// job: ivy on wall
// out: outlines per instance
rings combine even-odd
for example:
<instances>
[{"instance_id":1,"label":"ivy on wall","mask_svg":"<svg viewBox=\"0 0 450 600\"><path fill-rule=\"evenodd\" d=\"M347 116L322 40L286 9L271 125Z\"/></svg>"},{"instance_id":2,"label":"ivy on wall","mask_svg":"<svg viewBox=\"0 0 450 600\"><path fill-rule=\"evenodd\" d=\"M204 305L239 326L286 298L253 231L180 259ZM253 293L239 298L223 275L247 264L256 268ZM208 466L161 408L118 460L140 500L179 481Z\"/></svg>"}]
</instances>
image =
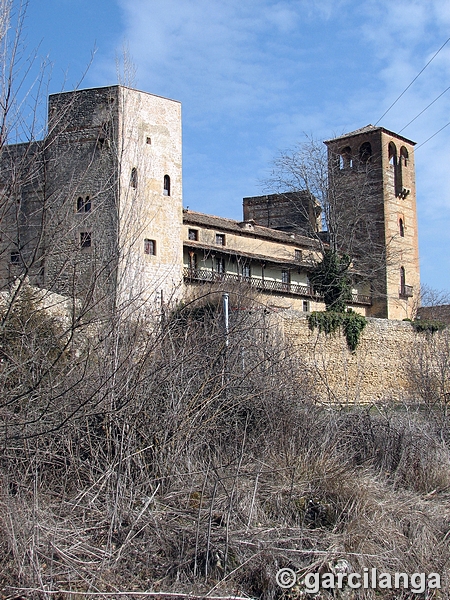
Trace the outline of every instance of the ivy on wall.
<instances>
[{"instance_id":1,"label":"ivy on wall","mask_svg":"<svg viewBox=\"0 0 450 600\"><path fill-rule=\"evenodd\" d=\"M353 353L355 352L359 342L361 334L367 324L367 320L361 315L349 309L347 312L328 311L322 312L312 312L308 317L308 325L311 330L317 329L326 334L334 334L338 329L342 329L346 339L349 350Z\"/></svg>"}]
</instances>

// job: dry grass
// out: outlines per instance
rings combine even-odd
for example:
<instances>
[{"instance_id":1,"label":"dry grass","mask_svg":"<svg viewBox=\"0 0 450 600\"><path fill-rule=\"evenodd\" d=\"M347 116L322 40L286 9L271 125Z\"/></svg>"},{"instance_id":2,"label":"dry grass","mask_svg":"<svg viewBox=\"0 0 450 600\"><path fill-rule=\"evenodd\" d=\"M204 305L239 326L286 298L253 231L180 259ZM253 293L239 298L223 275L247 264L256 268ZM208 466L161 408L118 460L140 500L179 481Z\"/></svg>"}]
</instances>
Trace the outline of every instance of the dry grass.
<instances>
[{"instance_id":1,"label":"dry grass","mask_svg":"<svg viewBox=\"0 0 450 600\"><path fill-rule=\"evenodd\" d=\"M22 382L4 380L8 399L18 398L3 408L2 451L0 459L0 588L4 596L52 597L58 590L82 593L155 592L246 596L268 599L283 597L274 577L279 567L290 567L302 573L323 569L344 558L356 573L373 566L382 571L439 572L447 585L449 568L450 488L449 451L441 431L419 411L375 407L345 411L322 408L314 403L314 382L298 358L291 355L271 326L270 315L255 308L234 314L229 348L225 351L223 331L215 313L193 311L166 323L165 327L137 336L131 331L121 331L114 355L110 337L93 340L88 359L77 357L77 369L68 369L67 358L39 383L39 403L32 405ZM402 598L367 590L354 598ZM299 591L289 597L303 597Z\"/></svg>"}]
</instances>

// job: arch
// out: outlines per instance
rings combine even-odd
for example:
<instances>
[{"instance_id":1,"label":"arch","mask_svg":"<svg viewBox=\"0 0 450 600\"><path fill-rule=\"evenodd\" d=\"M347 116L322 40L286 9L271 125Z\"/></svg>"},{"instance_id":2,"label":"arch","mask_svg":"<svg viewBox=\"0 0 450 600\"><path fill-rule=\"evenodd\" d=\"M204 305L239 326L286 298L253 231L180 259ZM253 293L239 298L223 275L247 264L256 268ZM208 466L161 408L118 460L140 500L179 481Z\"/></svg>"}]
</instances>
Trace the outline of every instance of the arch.
<instances>
[{"instance_id":1,"label":"arch","mask_svg":"<svg viewBox=\"0 0 450 600\"><path fill-rule=\"evenodd\" d=\"M408 166L409 156L408 150L407 150L405 146L402 146L400 150L400 154L401 164L406 167Z\"/></svg>"},{"instance_id":2,"label":"arch","mask_svg":"<svg viewBox=\"0 0 450 600\"><path fill-rule=\"evenodd\" d=\"M343 169L350 168L353 166L352 159L352 150L350 146L346 146L341 150L340 155L340 168Z\"/></svg>"},{"instance_id":3,"label":"arch","mask_svg":"<svg viewBox=\"0 0 450 600\"><path fill-rule=\"evenodd\" d=\"M397 155L397 149L394 143L391 141L388 146L389 160L390 165L394 172L394 191L396 197L401 197L403 188L402 179L402 167L401 156L399 161Z\"/></svg>"},{"instance_id":4,"label":"arch","mask_svg":"<svg viewBox=\"0 0 450 600\"><path fill-rule=\"evenodd\" d=\"M372 155L372 150L371 145L369 142L365 142L360 146L359 151L359 158L361 163L367 163L370 159Z\"/></svg>"},{"instance_id":5,"label":"arch","mask_svg":"<svg viewBox=\"0 0 450 600\"><path fill-rule=\"evenodd\" d=\"M137 189L138 185L138 175L137 168L135 167L133 167L131 171L130 180L130 185L133 189Z\"/></svg>"},{"instance_id":6,"label":"arch","mask_svg":"<svg viewBox=\"0 0 450 600\"><path fill-rule=\"evenodd\" d=\"M171 194L171 184L169 175L165 174L167 175L164 175L164 185L163 194L166 196L170 196Z\"/></svg>"},{"instance_id":7,"label":"arch","mask_svg":"<svg viewBox=\"0 0 450 600\"><path fill-rule=\"evenodd\" d=\"M397 164L397 149L394 143L390 141L388 148L389 163L393 166L395 167Z\"/></svg>"}]
</instances>

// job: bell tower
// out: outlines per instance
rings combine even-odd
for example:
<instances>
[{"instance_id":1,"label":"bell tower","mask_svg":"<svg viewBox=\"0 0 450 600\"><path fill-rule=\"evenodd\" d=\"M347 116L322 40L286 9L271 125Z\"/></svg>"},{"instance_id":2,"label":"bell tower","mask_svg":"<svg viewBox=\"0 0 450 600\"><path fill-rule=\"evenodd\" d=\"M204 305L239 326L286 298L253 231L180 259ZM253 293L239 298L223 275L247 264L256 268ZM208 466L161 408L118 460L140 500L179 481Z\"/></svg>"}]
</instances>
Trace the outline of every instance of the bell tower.
<instances>
[{"instance_id":1,"label":"bell tower","mask_svg":"<svg viewBox=\"0 0 450 600\"><path fill-rule=\"evenodd\" d=\"M337 200L336 213L341 209L353 216L355 227L346 234L357 240L357 252L352 254L356 271L360 270L362 277L367 276L371 283L373 303L369 312L370 316L394 319L410 318L417 305L420 284L414 155L414 142L384 128L369 125L358 130L327 141L330 181L338 182L342 193ZM360 198L357 203L350 207L355 198Z\"/></svg>"}]
</instances>

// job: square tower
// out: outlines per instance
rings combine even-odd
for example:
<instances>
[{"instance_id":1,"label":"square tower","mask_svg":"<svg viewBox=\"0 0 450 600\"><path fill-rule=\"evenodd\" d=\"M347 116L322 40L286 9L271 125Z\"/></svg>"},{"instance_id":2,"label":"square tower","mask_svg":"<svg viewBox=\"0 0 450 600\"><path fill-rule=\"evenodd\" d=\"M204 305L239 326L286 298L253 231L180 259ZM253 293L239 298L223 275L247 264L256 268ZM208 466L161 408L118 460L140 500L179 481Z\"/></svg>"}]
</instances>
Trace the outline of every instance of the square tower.
<instances>
[{"instance_id":1,"label":"square tower","mask_svg":"<svg viewBox=\"0 0 450 600\"><path fill-rule=\"evenodd\" d=\"M340 210L350 215L350 224L354 224L346 233L357 242L353 246L356 250L352 255L355 267L370 278L374 304L369 312L373 316L394 319L410 318L417 307L420 282L414 156L414 142L384 128L369 125L363 128L325 142L328 149L329 179L341 187L340 206L336 206L336 213Z\"/></svg>"},{"instance_id":2,"label":"square tower","mask_svg":"<svg viewBox=\"0 0 450 600\"><path fill-rule=\"evenodd\" d=\"M49 133L46 140L46 179L44 204L46 212L44 267L44 285L64 294L73 293L78 299L88 294L101 303L103 298L120 306L129 305L134 308L150 300L168 300L180 294L182 278L182 190L181 106L178 102L118 85L51 95L49 99Z\"/></svg>"}]
</instances>

